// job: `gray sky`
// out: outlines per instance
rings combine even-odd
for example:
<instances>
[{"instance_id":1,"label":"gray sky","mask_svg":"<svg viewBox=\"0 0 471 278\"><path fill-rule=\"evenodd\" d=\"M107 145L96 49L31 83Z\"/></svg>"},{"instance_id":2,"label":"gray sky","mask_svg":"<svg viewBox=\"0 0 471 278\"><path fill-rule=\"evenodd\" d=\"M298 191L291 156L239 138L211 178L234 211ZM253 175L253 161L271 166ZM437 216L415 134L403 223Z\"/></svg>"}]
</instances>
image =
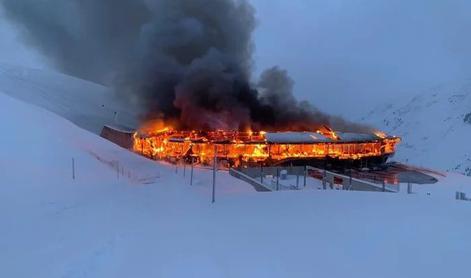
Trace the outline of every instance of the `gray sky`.
<instances>
[{"instance_id":1,"label":"gray sky","mask_svg":"<svg viewBox=\"0 0 471 278\"><path fill-rule=\"evenodd\" d=\"M259 23L256 33L256 56L257 72L274 65L279 65L287 69L296 83L296 94L300 98L309 100L323 110L342 115L358 115L377 104L387 100L412 94L431 86L445 82L465 79L471 77L468 73L471 69L471 40L469 34L471 23L471 2L463 0L310 0L249 0L256 6ZM5 22L1 16L0 21L0 61L9 63L44 68L48 66L35 50L28 49L19 42L16 27Z\"/></svg>"},{"instance_id":2,"label":"gray sky","mask_svg":"<svg viewBox=\"0 0 471 278\"><path fill-rule=\"evenodd\" d=\"M401 0L397 1L361 0L290 0L252 0L257 7L260 22L257 32L257 55L258 71L276 62L287 68L296 82L296 92L298 96L313 101L317 106L348 115L352 113L361 113L366 107L389 98L403 97L443 82L459 80L471 77L469 73L471 66L471 40L469 34L471 23L471 2L464 0Z\"/></svg>"}]
</instances>

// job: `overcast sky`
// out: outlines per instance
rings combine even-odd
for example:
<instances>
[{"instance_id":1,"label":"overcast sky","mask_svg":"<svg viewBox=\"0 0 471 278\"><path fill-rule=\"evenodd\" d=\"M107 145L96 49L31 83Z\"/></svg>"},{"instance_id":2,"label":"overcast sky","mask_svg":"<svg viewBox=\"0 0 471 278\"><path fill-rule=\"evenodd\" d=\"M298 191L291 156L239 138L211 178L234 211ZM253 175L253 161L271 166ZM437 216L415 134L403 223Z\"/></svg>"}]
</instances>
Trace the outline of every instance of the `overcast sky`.
<instances>
[{"instance_id":1,"label":"overcast sky","mask_svg":"<svg viewBox=\"0 0 471 278\"><path fill-rule=\"evenodd\" d=\"M343 115L357 115L388 99L403 97L444 82L464 80L471 77L471 41L469 33L471 29L471 2L465 0L291 0L250 0L257 9L258 27L255 35L256 43L256 65L257 73L270 66L277 65L288 69L296 84L296 93L299 98L310 100L317 106L324 110ZM0 61L32 67L48 68L46 61L35 51L27 48L20 43L16 27L4 21L2 16L0 20Z\"/></svg>"},{"instance_id":2,"label":"overcast sky","mask_svg":"<svg viewBox=\"0 0 471 278\"><path fill-rule=\"evenodd\" d=\"M365 109L364 104L374 104L388 98L402 97L441 83L469 78L471 66L471 1L463 0L382 0L290 0L252 0L257 8L260 21L256 35L257 39L257 61L259 70L277 62L288 69L295 80L297 94L314 102L320 107L345 109L349 112L360 112Z\"/></svg>"}]
</instances>

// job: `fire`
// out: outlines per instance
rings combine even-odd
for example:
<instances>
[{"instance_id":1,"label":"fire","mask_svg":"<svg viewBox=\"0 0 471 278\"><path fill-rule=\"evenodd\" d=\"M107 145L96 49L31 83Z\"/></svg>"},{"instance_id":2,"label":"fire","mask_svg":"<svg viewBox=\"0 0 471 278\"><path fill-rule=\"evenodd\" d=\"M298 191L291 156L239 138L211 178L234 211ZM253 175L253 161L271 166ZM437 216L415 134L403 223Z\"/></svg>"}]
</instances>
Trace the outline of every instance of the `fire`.
<instances>
[{"instance_id":1,"label":"fire","mask_svg":"<svg viewBox=\"0 0 471 278\"><path fill-rule=\"evenodd\" d=\"M381 131L374 131L374 134L378 137L382 139L383 139L387 138L387 134Z\"/></svg>"},{"instance_id":2,"label":"fire","mask_svg":"<svg viewBox=\"0 0 471 278\"><path fill-rule=\"evenodd\" d=\"M172 128L166 124L163 120L158 119L145 122L141 127L139 133L149 135L164 133L170 131Z\"/></svg>"},{"instance_id":3,"label":"fire","mask_svg":"<svg viewBox=\"0 0 471 278\"><path fill-rule=\"evenodd\" d=\"M167 126L155 124L149 125L134 134L134 140L133 151L153 159L161 159L195 161L202 164L211 164L215 155L221 161L226 162L228 166L239 166L243 164L265 164L274 163L297 159L321 159L330 158L342 160L354 160L369 157L379 157L393 154L401 138L389 137L383 133L379 133L367 140L359 141L344 141L339 134L327 127L320 128L317 133L308 133L309 141L298 141L288 142L273 140L273 135L279 135L284 133L270 133L263 131L248 131L244 132L223 130L207 131L179 131Z\"/></svg>"},{"instance_id":4,"label":"fire","mask_svg":"<svg viewBox=\"0 0 471 278\"><path fill-rule=\"evenodd\" d=\"M321 128L317 130L317 134L318 133L329 138L333 140L339 140L340 138L336 133L336 132L329 127L327 126L322 126Z\"/></svg>"}]
</instances>

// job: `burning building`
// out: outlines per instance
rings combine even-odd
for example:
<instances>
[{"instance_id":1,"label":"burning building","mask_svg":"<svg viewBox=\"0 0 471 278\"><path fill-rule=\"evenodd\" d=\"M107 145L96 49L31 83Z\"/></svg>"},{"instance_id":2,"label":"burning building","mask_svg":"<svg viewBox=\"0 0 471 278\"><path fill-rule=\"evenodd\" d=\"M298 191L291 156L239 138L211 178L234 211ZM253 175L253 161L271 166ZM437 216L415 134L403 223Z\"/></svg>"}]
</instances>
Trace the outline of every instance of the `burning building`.
<instances>
[{"instance_id":1,"label":"burning building","mask_svg":"<svg viewBox=\"0 0 471 278\"><path fill-rule=\"evenodd\" d=\"M325 127L314 132L247 132L219 130L211 131L180 131L169 128L151 131L147 130L142 130L133 134L134 141L132 149L136 152L152 159L177 161L181 160L203 164L212 164L214 159L227 167L232 167L256 165L275 165L300 162L304 163L326 161L348 162L363 161L373 161L377 163L384 163L389 157L395 153L396 145L400 142L400 138L389 136L379 132L371 134L337 132Z\"/></svg>"},{"instance_id":2,"label":"burning building","mask_svg":"<svg viewBox=\"0 0 471 278\"><path fill-rule=\"evenodd\" d=\"M167 129L157 128L148 132L141 129L137 132L110 128L104 130L102 136L153 159L185 159L208 164L212 156L230 165L253 164L273 164L297 160L312 160L361 161L371 159L383 161L394 152L398 138L374 135L371 129L325 113L307 101L299 101L293 93L294 83L286 70L276 66L266 69L258 76L253 76L254 56L253 33L257 25L256 12L248 0L165 0L155 1L139 0L117 1L109 0L95 1L69 0L67 4L36 5L36 0L0 1L7 17L22 25L24 38L51 59L52 63L67 74L111 86L120 100L144 123L157 118L174 127ZM65 9L79 22L87 22L70 28L70 18L61 16L51 17L51 13L61 15ZM312 99L320 99L315 96L323 92L312 92ZM246 132L253 129L259 132Z\"/></svg>"}]
</instances>

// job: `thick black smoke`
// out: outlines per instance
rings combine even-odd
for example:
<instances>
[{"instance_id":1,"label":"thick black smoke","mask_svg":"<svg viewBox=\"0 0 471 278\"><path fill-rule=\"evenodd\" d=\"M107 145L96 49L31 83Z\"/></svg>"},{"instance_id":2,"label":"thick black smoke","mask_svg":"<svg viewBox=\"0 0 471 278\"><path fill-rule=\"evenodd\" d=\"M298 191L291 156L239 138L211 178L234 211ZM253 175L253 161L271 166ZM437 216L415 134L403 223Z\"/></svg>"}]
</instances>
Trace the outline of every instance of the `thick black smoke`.
<instances>
[{"instance_id":1,"label":"thick black smoke","mask_svg":"<svg viewBox=\"0 0 471 278\"><path fill-rule=\"evenodd\" d=\"M264 72L256 86L251 83L253 42L251 37L256 24L254 8L244 0L22 0L0 0L8 17L23 27L26 40L47 55L57 67L68 74L116 87L117 91L130 102L140 105L146 118L158 118L174 122L179 128L226 128L237 129L254 128L310 130L322 125L329 125L347 131L360 128L340 119L323 114L306 102L298 102L293 95L293 82L284 71L275 67Z\"/></svg>"}]
</instances>

